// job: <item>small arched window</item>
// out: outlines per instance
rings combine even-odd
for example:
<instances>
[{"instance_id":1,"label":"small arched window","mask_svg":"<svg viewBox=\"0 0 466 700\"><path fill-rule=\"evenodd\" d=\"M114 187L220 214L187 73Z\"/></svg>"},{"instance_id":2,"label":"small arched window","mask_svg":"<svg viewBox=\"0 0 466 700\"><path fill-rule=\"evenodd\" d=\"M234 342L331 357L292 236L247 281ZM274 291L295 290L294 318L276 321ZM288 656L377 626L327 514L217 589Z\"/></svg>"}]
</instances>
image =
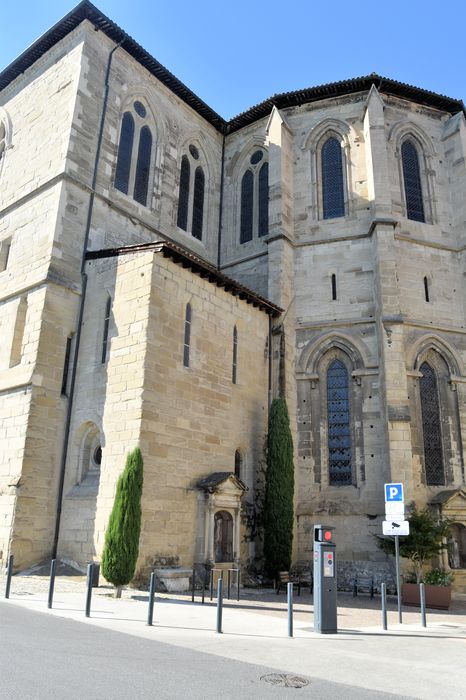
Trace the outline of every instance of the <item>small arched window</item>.
<instances>
[{"instance_id":1,"label":"small arched window","mask_svg":"<svg viewBox=\"0 0 466 700\"><path fill-rule=\"evenodd\" d=\"M333 360L329 366L327 372L327 411L329 482L332 485L347 485L352 483L351 433L350 418L350 407L348 377L348 372L344 364L338 360Z\"/></svg>"},{"instance_id":2,"label":"small arched window","mask_svg":"<svg viewBox=\"0 0 466 700\"><path fill-rule=\"evenodd\" d=\"M425 222L425 216L422 186L420 168L418 151L413 141L409 140L404 141L401 147L402 167L406 206L407 218L416 221Z\"/></svg>"},{"instance_id":3,"label":"small arched window","mask_svg":"<svg viewBox=\"0 0 466 700\"><path fill-rule=\"evenodd\" d=\"M239 450L236 450L235 452L234 467L234 471L235 475L239 478L241 478L241 471L242 461L241 454Z\"/></svg>"},{"instance_id":4,"label":"small arched window","mask_svg":"<svg viewBox=\"0 0 466 700\"><path fill-rule=\"evenodd\" d=\"M332 273L331 278L331 286L332 300L336 300L337 298L336 276L337 275L333 274Z\"/></svg>"},{"instance_id":5,"label":"small arched window","mask_svg":"<svg viewBox=\"0 0 466 700\"><path fill-rule=\"evenodd\" d=\"M135 101L131 110L124 113L122 120L114 183L114 187L125 194L130 194L139 203L146 206L148 197L152 151L152 133L147 123L147 110L141 101Z\"/></svg>"},{"instance_id":6,"label":"small arched window","mask_svg":"<svg viewBox=\"0 0 466 700\"><path fill-rule=\"evenodd\" d=\"M420 393L424 451L424 463L427 485L445 485L445 476L443 460L441 421L437 376L435 370L425 361L420 367L421 376L420 381Z\"/></svg>"},{"instance_id":7,"label":"small arched window","mask_svg":"<svg viewBox=\"0 0 466 700\"><path fill-rule=\"evenodd\" d=\"M190 366L190 344L191 330L192 314L191 305L188 303L186 306L185 314L184 335L184 341L183 364L186 368Z\"/></svg>"},{"instance_id":8,"label":"small arched window","mask_svg":"<svg viewBox=\"0 0 466 700\"><path fill-rule=\"evenodd\" d=\"M322 193L322 208L323 218L327 219L341 217L345 216L345 197L343 167L343 160L341 143L334 136L330 136L323 144L321 150L321 171Z\"/></svg>"},{"instance_id":9,"label":"small arched window","mask_svg":"<svg viewBox=\"0 0 466 700\"><path fill-rule=\"evenodd\" d=\"M233 330L233 346L232 351L233 349L232 356L232 383L235 384L237 383L237 364L238 342L238 333L236 325Z\"/></svg>"},{"instance_id":10,"label":"small arched window","mask_svg":"<svg viewBox=\"0 0 466 700\"><path fill-rule=\"evenodd\" d=\"M241 179L240 224L240 243L245 243L251 241L255 235L260 237L268 234L268 207L269 185L268 162L264 160L264 151L258 150L250 157L249 164Z\"/></svg>"},{"instance_id":11,"label":"small arched window","mask_svg":"<svg viewBox=\"0 0 466 700\"><path fill-rule=\"evenodd\" d=\"M177 226L187 232L199 240L203 239L204 216L205 184L205 176L204 169L201 164L202 159L200 151L194 144L190 144L187 154L184 154L181 160L179 190L177 222Z\"/></svg>"}]
</instances>

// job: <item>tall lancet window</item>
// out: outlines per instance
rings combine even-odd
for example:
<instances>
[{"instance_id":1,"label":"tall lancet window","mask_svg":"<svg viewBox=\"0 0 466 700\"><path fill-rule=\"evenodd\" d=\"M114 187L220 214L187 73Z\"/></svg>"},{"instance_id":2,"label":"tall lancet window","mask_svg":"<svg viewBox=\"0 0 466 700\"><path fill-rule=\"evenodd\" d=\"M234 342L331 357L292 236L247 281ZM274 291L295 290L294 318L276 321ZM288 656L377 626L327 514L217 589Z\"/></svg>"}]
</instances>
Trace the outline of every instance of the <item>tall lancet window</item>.
<instances>
[{"instance_id":1,"label":"tall lancet window","mask_svg":"<svg viewBox=\"0 0 466 700\"><path fill-rule=\"evenodd\" d=\"M179 187L179 192L177 222L178 227L190 234L195 238L199 240L203 239L204 221L205 177L204 170L201 163L203 162L202 154L194 144L190 144L188 153L183 155L181 161Z\"/></svg>"},{"instance_id":2,"label":"tall lancet window","mask_svg":"<svg viewBox=\"0 0 466 700\"><path fill-rule=\"evenodd\" d=\"M352 483L351 434L348 372L344 364L338 360L334 360L329 366L327 372L327 407L329 483L333 485L347 485Z\"/></svg>"},{"instance_id":3,"label":"tall lancet window","mask_svg":"<svg viewBox=\"0 0 466 700\"><path fill-rule=\"evenodd\" d=\"M147 109L141 101L135 101L130 109L123 114L120 132L120 136L114 182L115 188L126 194L132 196L134 200L143 205L147 205L149 186L153 139L151 130L147 124L148 118Z\"/></svg>"},{"instance_id":4,"label":"tall lancet window","mask_svg":"<svg viewBox=\"0 0 466 700\"><path fill-rule=\"evenodd\" d=\"M240 243L250 242L256 236L261 237L267 235L269 230L268 211L269 183L269 174L268 163L265 159L265 152L257 149L250 158L248 166L243 175L241 181L240 204Z\"/></svg>"},{"instance_id":5,"label":"tall lancet window","mask_svg":"<svg viewBox=\"0 0 466 700\"><path fill-rule=\"evenodd\" d=\"M420 367L421 376L420 381L420 391L424 452L424 461L426 480L427 485L445 485L445 479L442 444L441 421L437 375L434 370L428 363L424 362Z\"/></svg>"},{"instance_id":6,"label":"tall lancet window","mask_svg":"<svg viewBox=\"0 0 466 700\"><path fill-rule=\"evenodd\" d=\"M342 147L338 139L332 136L327 139L322 146L321 151L321 170L322 192L322 206L323 218L327 219L341 217L345 216L345 200Z\"/></svg>"},{"instance_id":7,"label":"tall lancet window","mask_svg":"<svg viewBox=\"0 0 466 700\"><path fill-rule=\"evenodd\" d=\"M418 151L412 140L407 140L402 143L401 149L402 165L404 186L406 205L407 218L416 221L425 222L425 216L420 168Z\"/></svg>"}]
</instances>

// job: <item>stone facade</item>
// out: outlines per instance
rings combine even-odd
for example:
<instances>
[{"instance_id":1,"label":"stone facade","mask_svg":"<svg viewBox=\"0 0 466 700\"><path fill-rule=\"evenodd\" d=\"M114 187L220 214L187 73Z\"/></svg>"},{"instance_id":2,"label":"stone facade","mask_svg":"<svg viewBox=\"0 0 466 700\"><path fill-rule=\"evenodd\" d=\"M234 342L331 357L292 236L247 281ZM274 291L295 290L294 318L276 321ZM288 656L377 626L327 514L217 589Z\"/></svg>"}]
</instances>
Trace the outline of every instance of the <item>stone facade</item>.
<instances>
[{"instance_id":1,"label":"stone facade","mask_svg":"<svg viewBox=\"0 0 466 700\"><path fill-rule=\"evenodd\" d=\"M466 237L466 123L462 103L375 76L271 100L226 123L111 23L99 32L102 16L89 3L81 3L68 24L56 27L48 42L0 74L0 415L0 548L4 559L11 550L20 567L47 557L56 547L60 556L81 563L99 557L116 482L128 450L139 443L146 463L139 571L161 562L189 567L212 559L214 500L197 484L211 473L235 472L235 452L240 453L242 486L224 496L236 529L234 559L246 564L260 561L261 545L255 522L256 502L263 483L263 450L270 399L280 394L287 398L295 447L295 560L311 559L313 523L335 524L342 570L384 571L386 565L372 538L381 531L384 481L403 481L407 500L422 506L465 485L466 408L465 253ZM337 483L329 438L331 369L337 367L344 378L346 477ZM425 365L434 370L441 477L432 477L426 460ZM338 215L327 215L323 148L329 140L338 144L342 201ZM403 148L407 142L416 149L423 216L411 215ZM124 115L131 115L134 133L125 187L117 186ZM144 177L139 172L137 142L144 130L152 140ZM193 313L189 368L183 364L187 304ZM238 333L238 383L232 383L233 328ZM143 177L148 194L136 197L137 177ZM185 191L187 224L178 225ZM183 182L180 173L188 162L190 176ZM264 217L264 177L268 185Z\"/></svg>"}]
</instances>

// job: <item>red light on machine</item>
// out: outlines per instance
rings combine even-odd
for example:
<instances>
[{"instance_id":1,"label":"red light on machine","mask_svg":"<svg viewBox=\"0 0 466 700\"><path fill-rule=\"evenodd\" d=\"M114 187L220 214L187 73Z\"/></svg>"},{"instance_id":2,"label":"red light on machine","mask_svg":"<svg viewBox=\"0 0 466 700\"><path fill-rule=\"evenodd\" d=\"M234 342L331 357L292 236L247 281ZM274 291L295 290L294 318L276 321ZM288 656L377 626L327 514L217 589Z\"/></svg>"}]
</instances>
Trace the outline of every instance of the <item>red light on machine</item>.
<instances>
[{"instance_id":1,"label":"red light on machine","mask_svg":"<svg viewBox=\"0 0 466 700\"><path fill-rule=\"evenodd\" d=\"M332 537L332 532L329 530L324 530L323 537L324 541L328 542L331 541Z\"/></svg>"}]
</instances>

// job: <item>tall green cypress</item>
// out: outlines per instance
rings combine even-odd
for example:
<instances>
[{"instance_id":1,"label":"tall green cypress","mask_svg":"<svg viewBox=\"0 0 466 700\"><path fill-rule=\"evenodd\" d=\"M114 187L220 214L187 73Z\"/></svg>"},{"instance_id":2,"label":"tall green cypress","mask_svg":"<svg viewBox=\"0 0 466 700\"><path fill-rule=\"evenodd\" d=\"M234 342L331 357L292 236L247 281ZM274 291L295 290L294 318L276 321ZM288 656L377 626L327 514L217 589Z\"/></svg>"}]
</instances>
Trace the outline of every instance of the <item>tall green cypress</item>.
<instances>
[{"instance_id":1,"label":"tall green cypress","mask_svg":"<svg viewBox=\"0 0 466 700\"><path fill-rule=\"evenodd\" d=\"M289 570L291 564L293 533L293 504L294 482L293 447L287 404L284 399L278 398L273 401L270 408L267 445L267 463L264 514L264 551L266 572L273 577L277 577L279 571Z\"/></svg>"},{"instance_id":2,"label":"tall green cypress","mask_svg":"<svg viewBox=\"0 0 466 700\"><path fill-rule=\"evenodd\" d=\"M138 555L141 524L141 500L143 481L143 461L140 449L136 448L127 457L125 468L118 481L114 503L106 533L101 565L104 578L115 586L117 598L121 596L121 587L129 583L134 575Z\"/></svg>"}]
</instances>

